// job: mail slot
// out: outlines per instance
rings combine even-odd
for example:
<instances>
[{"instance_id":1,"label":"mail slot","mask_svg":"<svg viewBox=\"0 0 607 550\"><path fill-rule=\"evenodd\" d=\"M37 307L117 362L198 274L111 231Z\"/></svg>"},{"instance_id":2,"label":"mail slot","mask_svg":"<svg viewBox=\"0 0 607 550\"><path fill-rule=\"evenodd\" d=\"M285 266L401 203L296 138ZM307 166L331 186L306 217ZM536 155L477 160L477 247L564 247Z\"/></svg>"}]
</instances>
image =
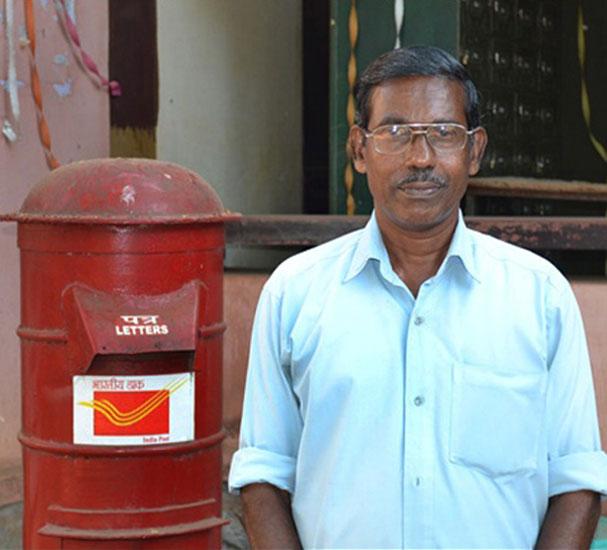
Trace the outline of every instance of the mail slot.
<instances>
[{"instance_id":1,"label":"mail slot","mask_svg":"<svg viewBox=\"0 0 607 550\"><path fill-rule=\"evenodd\" d=\"M21 324L18 329L22 353L22 442L24 470L24 548L221 548L221 512L222 368L222 290L225 212L217 195L201 177L177 165L150 160L110 159L75 163L56 170L34 188L18 213L8 217L18 223L18 242L21 253Z\"/></svg>"}]
</instances>

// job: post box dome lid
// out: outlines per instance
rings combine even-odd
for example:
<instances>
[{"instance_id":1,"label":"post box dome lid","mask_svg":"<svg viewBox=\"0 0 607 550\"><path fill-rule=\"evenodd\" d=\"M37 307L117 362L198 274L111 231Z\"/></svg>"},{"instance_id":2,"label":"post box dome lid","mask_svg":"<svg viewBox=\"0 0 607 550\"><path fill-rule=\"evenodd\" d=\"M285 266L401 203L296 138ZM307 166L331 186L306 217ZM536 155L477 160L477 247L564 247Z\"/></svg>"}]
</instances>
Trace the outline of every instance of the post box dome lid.
<instances>
[{"instance_id":1,"label":"post box dome lid","mask_svg":"<svg viewBox=\"0 0 607 550\"><path fill-rule=\"evenodd\" d=\"M225 211L218 195L206 181L197 174L176 164L157 160L115 158L80 161L55 169L32 189L14 219L22 222L128 224L195 223L223 221L233 216Z\"/></svg>"}]
</instances>

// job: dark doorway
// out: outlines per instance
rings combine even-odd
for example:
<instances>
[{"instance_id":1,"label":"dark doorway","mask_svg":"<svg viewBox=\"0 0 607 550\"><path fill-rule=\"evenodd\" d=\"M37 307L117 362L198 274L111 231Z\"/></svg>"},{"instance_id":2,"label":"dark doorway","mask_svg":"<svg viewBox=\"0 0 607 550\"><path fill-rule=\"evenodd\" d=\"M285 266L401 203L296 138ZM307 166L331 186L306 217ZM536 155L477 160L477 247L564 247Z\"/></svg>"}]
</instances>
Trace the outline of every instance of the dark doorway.
<instances>
[{"instance_id":1,"label":"dark doorway","mask_svg":"<svg viewBox=\"0 0 607 550\"><path fill-rule=\"evenodd\" d=\"M304 214L327 214L329 210L329 46L330 2L326 0L303 0L303 129L304 135L303 158L304 184Z\"/></svg>"}]
</instances>

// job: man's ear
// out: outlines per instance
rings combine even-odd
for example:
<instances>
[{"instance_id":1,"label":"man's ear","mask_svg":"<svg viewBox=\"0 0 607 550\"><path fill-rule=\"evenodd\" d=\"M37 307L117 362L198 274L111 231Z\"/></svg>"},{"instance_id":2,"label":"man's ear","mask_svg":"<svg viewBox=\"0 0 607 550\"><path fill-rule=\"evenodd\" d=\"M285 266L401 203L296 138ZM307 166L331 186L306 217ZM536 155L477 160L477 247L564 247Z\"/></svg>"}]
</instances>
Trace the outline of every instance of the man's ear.
<instances>
[{"instance_id":1,"label":"man's ear","mask_svg":"<svg viewBox=\"0 0 607 550\"><path fill-rule=\"evenodd\" d=\"M481 127L471 136L471 145L469 155L470 155L470 159L468 172L470 176L474 176L479 172L488 140L488 136L485 128Z\"/></svg>"},{"instance_id":2,"label":"man's ear","mask_svg":"<svg viewBox=\"0 0 607 550\"><path fill-rule=\"evenodd\" d=\"M358 125L353 125L350 129L348 140L348 151L356 171L362 174L366 173L365 143L366 139L363 131Z\"/></svg>"}]
</instances>

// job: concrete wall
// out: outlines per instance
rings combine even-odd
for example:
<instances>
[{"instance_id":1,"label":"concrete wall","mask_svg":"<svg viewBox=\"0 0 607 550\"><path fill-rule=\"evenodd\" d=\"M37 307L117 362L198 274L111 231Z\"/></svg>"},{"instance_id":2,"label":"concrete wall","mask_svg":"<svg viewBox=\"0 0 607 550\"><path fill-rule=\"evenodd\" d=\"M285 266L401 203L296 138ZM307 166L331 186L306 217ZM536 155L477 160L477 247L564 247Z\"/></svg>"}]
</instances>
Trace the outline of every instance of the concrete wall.
<instances>
[{"instance_id":1,"label":"concrete wall","mask_svg":"<svg viewBox=\"0 0 607 550\"><path fill-rule=\"evenodd\" d=\"M63 164L80 159L107 156L109 144L109 99L78 65L57 21L53 1L36 0L34 4L37 30L37 63L42 85L42 95L55 155ZM14 332L19 322L19 291L18 252L16 246L16 229L14 224L2 223L0 227L0 257L2 261L0 272L0 347L2 351L0 395L0 479L0 493L5 485L11 490L18 488L7 476L12 464L20 460L20 448L16 438L20 425L19 342ZM17 129L18 141L12 145L0 135L0 212L5 213L18 209L31 187L48 173L38 135L34 105L29 85L28 49L20 46L19 37L23 35L24 19L22 10L23 2L15 1L15 42L21 116ZM107 0L97 0L93 2L76 2L77 25L84 48L97 62L102 72L107 71L108 37L108 11ZM7 55L4 5L2 1L0 8L0 81L7 78ZM0 126L9 114L8 94L1 87ZM2 480L8 479L8 486Z\"/></svg>"},{"instance_id":2,"label":"concrete wall","mask_svg":"<svg viewBox=\"0 0 607 550\"><path fill-rule=\"evenodd\" d=\"M160 85L160 105L157 135L157 155L159 159L177 162L197 171L215 187L227 208L246 213L299 213L302 207L302 71L301 0L157 0Z\"/></svg>"}]
</instances>

